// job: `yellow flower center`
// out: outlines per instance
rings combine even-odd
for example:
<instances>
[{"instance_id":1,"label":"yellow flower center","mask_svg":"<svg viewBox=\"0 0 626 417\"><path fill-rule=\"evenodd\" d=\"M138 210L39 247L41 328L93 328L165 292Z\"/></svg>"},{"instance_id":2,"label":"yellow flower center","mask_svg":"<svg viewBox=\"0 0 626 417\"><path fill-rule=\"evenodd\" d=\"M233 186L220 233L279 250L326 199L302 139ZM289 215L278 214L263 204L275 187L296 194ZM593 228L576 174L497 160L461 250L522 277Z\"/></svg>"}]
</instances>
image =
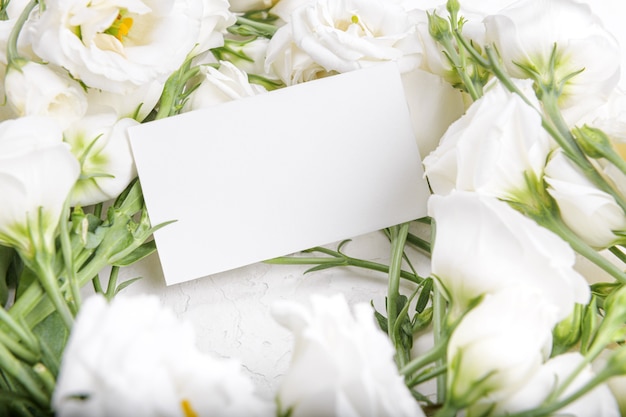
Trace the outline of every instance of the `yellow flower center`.
<instances>
[{"instance_id":1,"label":"yellow flower center","mask_svg":"<svg viewBox=\"0 0 626 417\"><path fill-rule=\"evenodd\" d=\"M198 415L192 407L188 399L184 399L181 401L181 405L185 417L199 417Z\"/></svg>"},{"instance_id":2,"label":"yellow flower center","mask_svg":"<svg viewBox=\"0 0 626 417\"><path fill-rule=\"evenodd\" d=\"M111 26L104 32L115 37L121 42L123 37L127 36L133 24L133 19L130 17L126 17L127 11L120 10L116 18Z\"/></svg>"}]
</instances>

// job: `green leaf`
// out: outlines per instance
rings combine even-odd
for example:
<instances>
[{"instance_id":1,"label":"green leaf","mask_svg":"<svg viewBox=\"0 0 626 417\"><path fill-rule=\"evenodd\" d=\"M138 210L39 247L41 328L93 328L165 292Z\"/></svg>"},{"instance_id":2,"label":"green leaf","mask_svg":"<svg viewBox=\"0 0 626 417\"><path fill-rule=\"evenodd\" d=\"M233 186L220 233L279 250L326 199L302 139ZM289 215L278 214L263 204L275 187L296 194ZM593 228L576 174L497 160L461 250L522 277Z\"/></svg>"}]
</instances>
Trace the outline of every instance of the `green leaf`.
<instances>
[{"instance_id":1,"label":"green leaf","mask_svg":"<svg viewBox=\"0 0 626 417\"><path fill-rule=\"evenodd\" d=\"M412 322L412 328L414 334L424 329L429 326L432 321L433 315L433 308L429 307L422 312L414 315Z\"/></svg>"},{"instance_id":2,"label":"green leaf","mask_svg":"<svg viewBox=\"0 0 626 417\"><path fill-rule=\"evenodd\" d=\"M8 300L9 291L8 290L8 281L10 268L12 263L13 263L14 249L0 245L0 305L5 306Z\"/></svg>"},{"instance_id":3,"label":"green leaf","mask_svg":"<svg viewBox=\"0 0 626 417\"><path fill-rule=\"evenodd\" d=\"M380 328L383 332L388 333L388 322L387 318L376 310L372 301L371 303L370 303L374 309L374 312L375 318Z\"/></svg>"},{"instance_id":4,"label":"green leaf","mask_svg":"<svg viewBox=\"0 0 626 417\"><path fill-rule=\"evenodd\" d=\"M303 273L306 274L332 268L336 267L340 263L328 263L324 264L321 264L311 268L308 269Z\"/></svg>"},{"instance_id":5,"label":"green leaf","mask_svg":"<svg viewBox=\"0 0 626 417\"><path fill-rule=\"evenodd\" d=\"M37 277L32 270L28 268L24 268L21 273L18 279L16 291L16 299L20 297L25 290L31 285L39 285L37 282Z\"/></svg>"},{"instance_id":6,"label":"green leaf","mask_svg":"<svg viewBox=\"0 0 626 417\"><path fill-rule=\"evenodd\" d=\"M420 295L417 301L415 309L417 313L422 313L426 307L430 299L433 285L433 278L428 278L423 281L423 285L421 290Z\"/></svg>"},{"instance_id":7,"label":"green leaf","mask_svg":"<svg viewBox=\"0 0 626 417\"><path fill-rule=\"evenodd\" d=\"M142 190L138 179L134 179L129 185L118 197L113 206L121 211L131 215L140 211L143 207L144 202Z\"/></svg>"},{"instance_id":8,"label":"green leaf","mask_svg":"<svg viewBox=\"0 0 626 417\"><path fill-rule=\"evenodd\" d=\"M39 341L43 355L43 363L50 371L54 375L58 374L61 358L69 336L69 332L60 315L56 311L48 316L36 326L33 330Z\"/></svg>"},{"instance_id":9,"label":"green leaf","mask_svg":"<svg viewBox=\"0 0 626 417\"><path fill-rule=\"evenodd\" d=\"M116 266L123 267L128 266L140 260L145 258L150 255L156 251L156 244L154 240L146 242L141 245L128 255L116 261L112 266Z\"/></svg>"},{"instance_id":10,"label":"green leaf","mask_svg":"<svg viewBox=\"0 0 626 417\"><path fill-rule=\"evenodd\" d=\"M116 295L124 289L132 284L137 281L142 279L144 277L135 277L137 278L130 279L119 284L115 290L115 295Z\"/></svg>"}]
</instances>

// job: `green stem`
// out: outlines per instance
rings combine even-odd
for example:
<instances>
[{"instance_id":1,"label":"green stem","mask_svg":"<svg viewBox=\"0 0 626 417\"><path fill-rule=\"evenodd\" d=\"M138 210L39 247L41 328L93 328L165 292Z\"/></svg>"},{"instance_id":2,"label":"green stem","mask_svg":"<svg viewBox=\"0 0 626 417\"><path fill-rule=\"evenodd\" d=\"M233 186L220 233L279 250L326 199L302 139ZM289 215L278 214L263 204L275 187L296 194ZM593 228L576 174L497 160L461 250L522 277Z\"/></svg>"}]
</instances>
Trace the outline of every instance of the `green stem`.
<instances>
[{"instance_id":1,"label":"green stem","mask_svg":"<svg viewBox=\"0 0 626 417\"><path fill-rule=\"evenodd\" d=\"M24 25L28 19L32 10L38 5L38 0L31 0L26 5L21 13L16 20L7 40L7 50L6 54L7 58L7 66L14 65L15 61L23 59L19 55L17 48L18 37Z\"/></svg>"},{"instance_id":2,"label":"green stem","mask_svg":"<svg viewBox=\"0 0 626 417\"><path fill-rule=\"evenodd\" d=\"M101 284L100 280L99 275L95 275L92 279L92 283L95 293L100 294L104 294L104 291Z\"/></svg>"},{"instance_id":3,"label":"green stem","mask_svg":"<svg viewBox=\"0 0 626 417\"><path fill-rule=\"evenodd\" d=\"M187 82L200 73L200 69L197 65L196 67L191 67L191 63L192 57L188 57L181 67L169 77L164 86L162 95L159 102L159 107L155 119L156 120L168 117L177 114L180 109L180 101L183 96Z\"/></svg>"},{"instance_id":4,"label":"green stem","mask_svg":"<svg viewBox=\"0 0 626 417\"><path fill-rule=\"evenodd\" d=\"M534 409L508 415L508 417L540 417L554 415L554 413L584 396L611 377L615 375L611 371L604 370L597 374L582 387L571 395L559 401L552 401L548 400L546 404Z\"/></svg>"},{"instance_id":5,"label":"green stem","mask_svg":"<svg viewBox=\"0 0 626 417\"><path fill-rule=\"evenodd\" d=\"M615 166L625 175L626 175L626 161L616 152L611 148L609 148L603 154L604 157L611 163Z\"/></svg>"},{"instance_id":6,"label":"green stem","mask_svg":"<svg viewBox=\"0 0 626 417\"><path fill-rule=\"evenodd\" d=\"M556 217L555 213L545 213L545 215L540 217L534 217L537 222L551 230L565 240L577 252L582 255L608 273L621 283L626 285L626 273L611 262L590 246L583 241L565 225L561 219Z\"/></svg>"},{"instance_id":7,"label":"green stem","mask_svg":"<svg viewBox=\"0 0 626 417\"><path fill-rule=\"evenodd\" d=\"M474 101L478 100L482 95L482 91L478 91L475 85L461 62L461 58L455 47L452 43L450 38L446 36L439 40L446 51L449 58L456 72L461 79L472 99Z\"/></svg>"},{"instance_id":8,"label":"green stem","mask_svg":"<svg viewBox=\"0 0 626 417\"><path fill-rule=\"evenodd\" d=\"M447 350L447 336L443 334L444 328L446 305L446 301L438 286L436 284L433 288L433 324L434 342L435 346L446 346ZM447 385L446 374L442 374L437 377L436 385L437 389L437 402L442 404L445 400L445 396ZM447 359L445 356L439 358L436 362L436 366L444 366ZM444 349L444 355L446 353Z\"/></svg>"},{"instance_id":9,"label":"green stem","mask_svg":"<svg viewBox=\"0 0 626 417\"><path fill-rule=\"evenodd\" d=\"M444 363L444 365L439 365L434 367L427 372L418 374L413 378L407 381L406 385L410 388L412 388L422 383L430 380L446 373L447 371L447 367Z\"/></svg>"},{"instance_id":10,"label":"green stem","mask_svg":"<svg viewBox=\"0 0 626 417\"><path fill-rule=\"evenodd\" d=\"M18 339L22 341L27 348L32 352L37 352L38 348L37 349L38 344L36 339L34 335L21 326L14 317L10 315L7 311L0 307L0 322L4 322L10 330L14 332Z\"/></svg>"},{"instance_id":11,"label":"green stem","mask_svg":"<svg viewBox=\"0 0 626 417\"><path fill-rule=\"evenodd\" d=\"M68 221L62 217L60 224L60 238L62 254L66 273L70 287L70 292L72 296L73 302L69 304L72 309L73 315L77 314L80 307L81 296L76 277L76 269L73 262L72 247L70 239L70 234L68 228ZM66 213L70 212L69 203L69 198L65 203L65 207L64 212Z\"/></svg>"},{"instance_id":12,"label":"green stem","mask_svg":"<svg viewBox=\"0 0 626 417\"><path fill-rule=\"evenodd\" d=\"M437 344L427 352L414 359L408 363L402 368L400 369L400 373L405 376L411 375L420 369L433 362L437 361L445 356L447 345L445 341Z\"/></svg>"},{"instance_id":13,"label":"green stem","mask_svg":"<svg viewBox=\"0 0 626 417\"><path fill-rule=\"evenodd\" d=\"M409 223L405 223L391 228L391 237L392 247L390 265L388 277L389 277L387 299L388 333L390 338L398 354L398 366L402 368L405 364L406 358L399 353L402 351L400 337L396 332L396 320L398 320L398 313L397 306L398 302L400 282L400 274L402 262L404 254L404 248L409 228Z\"/></svg>"},{"instance_id":14,"label":"green stem","mask_svg":"<svg viewBox=\"0 0 626 417\"><path fill-rule=\"evenodd\" d=\"M109 280L107 285L107 289L105 295L105 297L109 300L113 299L116 290L119 270L121 268L112 265Z\"/></svg>"},{"instance_id":15,"label":"green stem","mask_svg":"<svg viewBox=\"0 0 626 417\"><path fill-rule=\"evenodd\" d=\"M237 19L237 24L241 25L245 25L253 28L259 32L259 33L263 34L267 37L271 38L275 34L278 29L276 26L269 24L259 22L254 20L239 16Z\"/></svg>"},{"instance_id":16,"label":"green stem","mask_svg":"<svg viewBox=\"0 0 626 417\"><path fill-rule=\"evenodd\" d=\"M427 253L427 254L431 254L431 244L427 241L413 234L409 233L407 236L407 243L408 243L421 250Z\"/></svg>"},{"instance_id":17,"label":"green stem","mask_svg":"<svg viewBox=\"0 0 626 417\"><path fill-rule=\"evenodd\" d=\"M435 415L435 417L455 417L458 411L459 411L457 408L446 403L447 404L444 404L442 408L438 410L438 411Z\"/></svg>"},{"instance_id":18,"label":"green stem","mask_svg":"<svg viewBox=\"0 0 626 417\"><path fill-rule=\"evenodd\" d=\"M264 261L269 264L292 265L327 265L330 267L346 267L351 266L385 273L389 274L389 266L378 263L350 257L345 255L334 252L333 257L293 257L289 256L285 257L279 257ZM403 269L400 273L401 278L419 284L425 279ZM315 248L316 251L321 248Z\"/></svg>"},{"instance_id":19,"label":"green stem","mask_svg":"<svg viewBox=\"0 0 626 417\"><path fill-rule=\"evenodd\" d=\"M43 289L38 281L31 284L20 296L14 304L10 308L8 311L11 316L15 318L26 317L34 309L37 304L43 297L44 293Z\"/></svg>"},{"instance_id":20,"label":"green stem","mask_svg":"<svg viewBox=\"0 0 626 417\"><path fill-rule=\"evenodd\" d=\"M38 355L36 354L37 350L33 351L28 349L17 341L6 334L2 331L0 331L0 343L15 356L29 363L33 363L38 359Z\"/></svg>"},{"instance_id":21,"label":"green stem","mask_svg":"<svg viewBox=\"0 0 626 417\"><path fill-rule=\"evenodd\" d=\"M614 189L598 171L585 155L576 142L569 128L563 118L557 103L558 97L550 91L545 91L542 95L542 102L549 120L544 119L544 127L550 124L553 128L548 131L552 136L563 149L568 157L581 169L588 179L594 183L599 189L613 196L616 201L625 212L626 210L626 201L622 195Z\"/></svg>"},{"instance_id":22,"label":"green stem","mask_svg":"<svg viewBox=\"0 0 626 417\"><path fill-rule=\"evenodd\" d=\"M23 386L32 397L33 400L42 407L47 407L49 404L49 397L46 395L25 365L17 359L7 350L3 344L0 344L0 368L5 372L10 375Z\"/></svg>"},{"instance_id":23,"label":"green stem","mask_svg":"<svg viewBox=\"0 0 626 417\"><path fill-rule=\"evenodd\" d=\"M53 270L49 261L49 256L39 252L36 256L33 267L33 269L36 273L43 288L68 329L71 329L73 322L73 316L67 303L57 282L57 277Z\"/></svg>"},{"instance_id":24,"label":"green stem","mask_svg":"<svg viewBox=\"0 0 626 417\"><path fill-rule=\"evenodd\" d=\"M623 253L618 247L614 246L613 245L610 249L609 247L609 251L621 261L624 263L626 263L626 254Z\"/></svg>"},{"instance_id":25,"label":"green stem","mask_svg":"<svg viewBox=\"0 0 626 417\"><path fill-rule=\"evenodd\" d=\"M45 388L46 388L50 395L54 392L56 381L54 376L45 365L41 363L38 363L33 366L33 370L35 374L43 384Z\"/></svg>"}]
</instances>

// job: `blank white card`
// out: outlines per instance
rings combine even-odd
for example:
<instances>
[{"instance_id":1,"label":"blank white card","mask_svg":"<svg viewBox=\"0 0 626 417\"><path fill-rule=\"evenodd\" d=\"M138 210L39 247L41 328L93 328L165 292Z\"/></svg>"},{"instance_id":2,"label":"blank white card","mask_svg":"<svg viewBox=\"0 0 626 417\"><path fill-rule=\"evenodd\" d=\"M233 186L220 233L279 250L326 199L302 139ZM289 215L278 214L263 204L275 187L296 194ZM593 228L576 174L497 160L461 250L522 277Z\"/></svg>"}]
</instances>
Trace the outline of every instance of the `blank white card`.
<instances>
[{"instance_id":1,"label":"blank white card","mask_svg":"<svg viewBox=\"0 0 626 417\"><path fill-rule=\"evenodd\" d=\"M157 231L154 235L166 283L174 284L367 233L424 216L428 192L399 73L396 64L387 63L298 85L129 128L130 139L149 215L153 225L172 220L177 221Z\"/></svg>"}]
</instances>

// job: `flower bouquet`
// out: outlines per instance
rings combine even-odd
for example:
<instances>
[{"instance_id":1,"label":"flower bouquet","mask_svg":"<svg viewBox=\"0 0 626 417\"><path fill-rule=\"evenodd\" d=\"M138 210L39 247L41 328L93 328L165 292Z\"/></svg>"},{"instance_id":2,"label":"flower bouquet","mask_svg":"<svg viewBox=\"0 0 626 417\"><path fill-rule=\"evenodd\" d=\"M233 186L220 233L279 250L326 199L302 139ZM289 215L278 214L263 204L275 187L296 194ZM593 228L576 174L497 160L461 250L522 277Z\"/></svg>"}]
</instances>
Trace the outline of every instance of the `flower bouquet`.
<instances>
[{"instance_id":1,"label":"flower bouquet","mask_svg":"<svg viewBox=\"0 0 626 417\"><path fill-rule=\"evenodd\" d=\"M588 5L572 0L432 4L418 0L151 0L134 1L2 0L0 4L4 103L0 108L0 351L0 415L37 416L442 416L619 416L626 412L626 271L626 164L622 156L626 134L624 93L619 89L620 47ZM310 265L309 273L347 266L375 271L386 284L385 304L347 303L345 295L312 296L308 306L284 299L270 308L275 319L294 335L291 360L270 398L261 397L236 358L223 358L196 348L194 330L152 295L126 297L123 290L136 279L120 279L120 271L157 251L151 233L168 225L150 223L128 140L128 127L389 61L396 62L403 80L424 170L431 192L427 217L381 231L389 244L389 263L347 256L344 243L266 261L272 264ZM428 274L416 272L416 259L426 259Z\"/></svg>"}]
</instances>

